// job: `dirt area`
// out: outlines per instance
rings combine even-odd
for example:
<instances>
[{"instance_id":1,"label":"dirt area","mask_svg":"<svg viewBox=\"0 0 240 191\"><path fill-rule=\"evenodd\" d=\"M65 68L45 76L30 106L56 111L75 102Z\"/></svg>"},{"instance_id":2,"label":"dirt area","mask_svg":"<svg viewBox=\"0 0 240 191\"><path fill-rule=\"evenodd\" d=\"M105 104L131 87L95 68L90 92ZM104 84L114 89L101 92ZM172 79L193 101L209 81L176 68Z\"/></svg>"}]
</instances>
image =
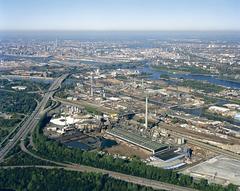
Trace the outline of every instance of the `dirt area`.
<instances>
[{"instance_id":1,"label":"dirt area","mask_svg":"<svg viewBox=\"0 0 240 191\"><path fill-rule=\"evenodd\" d=\"M114 140L119 144L110 148L103 150L111 154L118 154L124 156L130 157L135 156L137 156L142 159L147 159L152 153L136 146L132 144L130 144L126 142L113 137L106 134L104 134L104 137L110 139Z\"/></svg>"},{"instance_id":2,"label":"dirt area","mask_svg":"<svg viewBox=\"0 0 240 191\"><path fill-rule=\"evenodd\" d=\"M202 148L195 145L189 144L185 145L193 150L193 153L192 153L194 157L197 157L199 159L205 159L203 160L214 157L215 155L216 157L216 154L208 150Z\"/></svg>"}]
</instances>

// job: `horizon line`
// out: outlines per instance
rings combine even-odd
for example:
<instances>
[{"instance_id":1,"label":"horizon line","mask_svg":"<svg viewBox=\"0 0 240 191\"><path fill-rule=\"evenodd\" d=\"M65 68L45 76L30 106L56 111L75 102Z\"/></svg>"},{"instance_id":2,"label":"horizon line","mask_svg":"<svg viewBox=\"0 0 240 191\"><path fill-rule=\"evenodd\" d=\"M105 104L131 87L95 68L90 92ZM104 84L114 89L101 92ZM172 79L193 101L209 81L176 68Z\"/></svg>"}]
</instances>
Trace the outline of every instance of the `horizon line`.
<instances>
[{"instance_id":1,"label":"horizon line","mask_svg":"<svg viewBox=\"0 0 240 191\"><path fill-rule=\"evenodd\" d=\"M89 29L52 29L0 29L0 32L240 32L240 29L226 29L206 30L194 30L173 30L169 29L163 30L142 30L138 29L134 30L108 30L95 29L97 30Z\"/></svg>"}]
</instances>

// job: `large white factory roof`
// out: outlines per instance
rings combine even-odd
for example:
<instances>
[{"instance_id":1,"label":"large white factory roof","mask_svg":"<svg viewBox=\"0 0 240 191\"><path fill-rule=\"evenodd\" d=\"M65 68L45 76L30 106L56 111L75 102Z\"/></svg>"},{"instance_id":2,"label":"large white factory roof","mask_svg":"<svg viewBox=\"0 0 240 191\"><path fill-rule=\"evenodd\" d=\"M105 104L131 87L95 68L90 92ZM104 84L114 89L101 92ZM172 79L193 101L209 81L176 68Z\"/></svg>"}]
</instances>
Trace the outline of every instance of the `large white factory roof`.
<instances>
[{"instance_id":1,"label":"large white factory roof","mask_svg":"<svg viewBox=\"0 0 240 191\"><path fill-rule=\"evenodd\" d=\"M49 121L53 124L60 126L65 126L66 124L69 125L73 124L79 121L79 119L74 119L73 117L69 116L66 117L66 118L62 116L59 118L52 119Z\"/></svg>"}]
</instances>

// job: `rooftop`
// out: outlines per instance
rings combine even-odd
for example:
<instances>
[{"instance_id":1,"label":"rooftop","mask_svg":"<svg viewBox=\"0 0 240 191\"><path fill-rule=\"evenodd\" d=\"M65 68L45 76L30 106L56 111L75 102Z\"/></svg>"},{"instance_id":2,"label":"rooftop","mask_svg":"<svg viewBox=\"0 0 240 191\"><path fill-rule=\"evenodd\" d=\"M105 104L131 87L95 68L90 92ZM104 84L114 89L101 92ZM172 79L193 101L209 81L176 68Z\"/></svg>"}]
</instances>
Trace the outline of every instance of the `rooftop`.
<instances>
[{"instance_id":1,"label":"rooftop","mask_svg":"<svg viewBox=\"0 0 240 191\"><path fill-rule=\"evenodd\" d=\"M107 133L111 135L115 136L121 139L136 145L141 147L154 153L158 151L160 151L168 148L168 145L167 145L152 141L151 139L144 137L139 134L135 132L128 131L121 128L114 128L110 130L107 130Z\"/></svg>"}]
</instances>

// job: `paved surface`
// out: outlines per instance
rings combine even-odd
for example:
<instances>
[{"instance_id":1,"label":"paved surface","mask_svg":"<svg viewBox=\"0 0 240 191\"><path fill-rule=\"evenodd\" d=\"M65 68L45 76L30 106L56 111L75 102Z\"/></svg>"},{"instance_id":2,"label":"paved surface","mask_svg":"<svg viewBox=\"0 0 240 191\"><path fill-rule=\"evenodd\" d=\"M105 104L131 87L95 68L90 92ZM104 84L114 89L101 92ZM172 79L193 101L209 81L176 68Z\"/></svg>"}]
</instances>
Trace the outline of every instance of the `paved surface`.
<instances>
[{"instance_id":1,"label":"paved surface","mask_svg":"<svg viewBox=\"0 0 240 191\"><path fill-rule=\"evenodd\" d=\"M8 140L7 144L1 149L0 154L0 163L8 153L17 143L19 141L27 135L30 130L34 128L37 124L39 120L40 115L43 111L50 97L52 97L56 90L58 89L62 82L67 76L67 74L56 79L52 84L48 91L49 92L46 92L41 101L29 117L19 129L18 131L12 139Z\"/></svg>"},{"instance_id":2,"label":"paved surface","mask_svg":"<svg viewBox=\"0 0 240 191\"><path fill-rule=\"evenodd\" d=\"M3 143L4 145L5 141L7 141L12 134L22 125L27 118L29 116L26 115L18 125L4 138L0 144L0 146L1 148Z\"/></svg>"},{"instance_id":3,"label":"paved surface","mask_svg":"<svg viewBox=\"0 0 240 191\"><path fill-rule=\"evenodd\" d=\"M212 182L220 184L225 184L232 183L238 185L240 185L240 161L226 157L222 155L215 157L197 165L187 169L183 171L184 174L188 174L194 177L203 178L207 179Z\"/></svg>"}]
</instances>

